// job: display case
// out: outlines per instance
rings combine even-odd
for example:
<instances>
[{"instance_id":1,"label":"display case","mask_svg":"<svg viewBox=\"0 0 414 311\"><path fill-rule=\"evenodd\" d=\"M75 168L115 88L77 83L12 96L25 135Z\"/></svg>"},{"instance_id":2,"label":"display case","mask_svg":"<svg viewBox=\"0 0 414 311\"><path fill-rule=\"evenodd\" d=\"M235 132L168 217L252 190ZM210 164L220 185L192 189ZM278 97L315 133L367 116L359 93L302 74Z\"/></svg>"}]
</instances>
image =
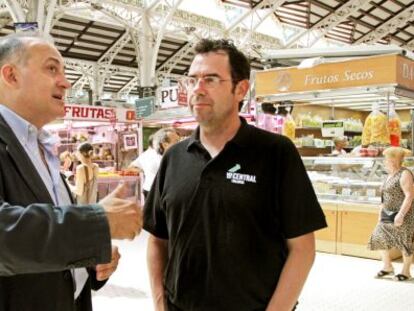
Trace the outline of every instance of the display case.
<instances>
[{"instance_id":1,"label":"display case","mask_svg":"<svg viewBox=\"0 0 414 311\"><path fill-rule=\"evenodd\" d=\"M315 233L317 250L332 253L370 258L379 259L379 253L368 250L367 245L370 236L378 221L378 216L381 205L381 186L387 174L384 167L384 158L380 157L371 158L367 157L302 157L303 161L313 185L325 215L328 227ZM414 158L406 158L404 165L413 170ZM395 258L400 256L400 252L392 249L391 256Z\"/></svg>"},{"instance_id":2,"label":"display case","mask_svg":"<svg viewBox=\"0 0 414 311\"><path fill-rule=\"evenodd\" d=\"M374 158L334 157L302 157L303 161L316 193L320 201L339 200L344 202L380 204L381 200L381 195L380 190L383 178L386 174L383 163L383 157Z\"/></svg>"}]
</instances>

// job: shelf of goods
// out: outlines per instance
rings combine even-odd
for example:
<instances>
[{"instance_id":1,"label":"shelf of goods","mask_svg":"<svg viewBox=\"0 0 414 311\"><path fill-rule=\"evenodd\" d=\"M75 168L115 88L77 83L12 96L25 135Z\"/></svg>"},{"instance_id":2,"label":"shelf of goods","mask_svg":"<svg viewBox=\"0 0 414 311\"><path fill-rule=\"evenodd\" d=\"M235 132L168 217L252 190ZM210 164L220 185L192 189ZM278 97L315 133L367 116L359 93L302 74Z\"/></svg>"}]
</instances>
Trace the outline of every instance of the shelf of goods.
<instances>
[{"instance_id":1,"label":"shelf of goods","mask_svg":"<svg viewBox=\"0 0 414 311\"><path fill-rule=\"evenodd\" d=\"M322 138L319 129L321 121L353 119L362 122L367 118L373 104L377 104L380 110L386 113L390 112L390 106L394 106L401 118L403 127L411 121L412 117L410 113L414 100L414 77L409 73L414 72L414 62L402 55L394 54L380 55L356 58L346 58L340 61L331 61L305 68L295 67L276 68L253 72L252 77L253 86L252 91L252 96L259 103L271 103L281 106L289 104L293 106L292 116L297 120L300 113L304 115L307 123L296 122L296 141L302 136L308 136L316 140ZM361 135L360 129L349 128L345 123L344 134L349 139ZM306 155L315 155L325 153L325 150L315 149L314 153L308 152L309 148L300 148L300 153L304 154L301 150L306 150ZM308 118L312 114L321 118ZM261 107L257 107L257 111L261 111ZM314 128L306 128L309 124ZM405 134L405 139L409 138ZM353 143L357 143L356 138Z\"/></svg>"},{"instance_id":2,"label":"shelf of goods","mask_svg":"<svg viewBox=\"0 0 414 311\"><path fill-rule=\"evenodd\" d=\"M303 161L327 220L328 228L316 232L316 244L317 250L331 253L379 259L379 252L367 250L367 242L378 220L378 215L381 202L381 194L380 189L386 174L382 157L374 158L336 157L302 157ZM407 158L404 163L405 167L414 168L414 158ZM392 254L393 259L402 255L399 251L393 249Z\"/></svg>"},{"instance_id":3,"label":"shelf of goods","mask_svg":"<svg viewBox=\"0 0 414 311\"><path fill-rule=\"evenodd\" d=\"M126 168L132 160L136 158L139 150L142 150L142 122L135 119L135 110L116 107L77 105L65 105L65 116L58 122L47 126L49 130L55 133L59 136L60 142L57 146L58 153L61 154L65 152L74 153L78 145L84 142L88 142L92 144L94 151L91 159L102 169L112 168L112 170L120 170Z\"/></svg>"}]
</instances>

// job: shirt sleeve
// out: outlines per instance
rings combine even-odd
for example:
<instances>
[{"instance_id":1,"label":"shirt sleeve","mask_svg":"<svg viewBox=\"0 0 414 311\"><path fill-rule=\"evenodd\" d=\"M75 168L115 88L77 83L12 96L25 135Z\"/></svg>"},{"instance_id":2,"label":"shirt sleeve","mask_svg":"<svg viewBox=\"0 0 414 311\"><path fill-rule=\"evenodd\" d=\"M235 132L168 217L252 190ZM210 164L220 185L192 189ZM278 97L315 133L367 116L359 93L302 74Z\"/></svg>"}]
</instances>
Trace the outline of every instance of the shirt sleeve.
<instances>
[{"instance_id":1,"label":"shirt sleeve","mask_svg":"<svg viewBox=\"0 0 414 311\"><path fill-rule=\"evenodd\" d=\"M130 163L131 168L132 167L135 167L141 169L142 169L141 156L141 155L138 157Z\"/></svg>"},{"instance_id":2,"label":"shirt sleeve","mask_svg":"<svg viewBox=\"0 0 414 311\"><path fill-rule=\"evenodd\" d=\"M0 275L5 276L30 273L39 273L64 270L76 267L87 267L109 262L111 257L111 241L108 222L104 210L99 205L79 206L54 206L50 204L32 204L28 206L22 206L10 205L0 197L0 243L1 247L0 256Z\"/></svg>"},{"instance_id":3,"label":"shirt sleeve","mask_svg":"<svg viewBox=\"0 0 414 311\"><path fill-rule=\"evenodd\" d=\"M162 207L162 195L164 170L163 168L166 161L163 161L150 190L145 203L143 217L143 228L150 233L159 238L164 239L168 239L169 237L165 213Z\"/></svg>"},{"instance_id":4,"label":"shirt sleeve","mask_svg":"<svg viewBox=\"0 0 414 311\"><path fill-rule=\"evenodd\" d=\"M281 223L285 237L289 239L296 237L318 230L327 226L323 212L318 201L312 185L304 166L301 158L296 148L289 139L284 139L281 148L281 153L279 167L281 173L279 181L280 187L278 191L280 199L280 211Z\"/></svg>"}]
</instances>

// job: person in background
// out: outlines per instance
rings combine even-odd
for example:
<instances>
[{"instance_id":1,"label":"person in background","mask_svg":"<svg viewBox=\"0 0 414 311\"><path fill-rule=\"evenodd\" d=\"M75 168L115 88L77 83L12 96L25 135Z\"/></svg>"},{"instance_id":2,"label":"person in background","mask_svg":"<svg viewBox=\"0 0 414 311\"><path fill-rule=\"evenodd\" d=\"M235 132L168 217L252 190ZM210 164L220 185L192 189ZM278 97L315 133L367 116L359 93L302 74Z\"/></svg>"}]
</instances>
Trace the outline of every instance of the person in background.
<instances>
[{"instance_id":1,"label":"person in background","mask_svg":"<svg viewBox=\"0 0 414 311\"><path fill-rule=\"evenodd\" d=\"M74 204L67 186L59 171L59 161L54 148L56 142L43 126L65 115L65 94L70 85L64 74L64 61L57 49L44 38L27 33L8 35L0 39L0 246L0 311L87 311L92 309L90 288L99 288L116 269L119 257L116 247L111 247L111 238L133 238L141 226L141 215L138 204L121 199L124 188L120 187L97 204L80 206Z\"/></svg>"},{"instance_id":2,"label":"person in background","mask_svg":"<svg viewBox=\"0 0 414 311\"><path fill-rule=\"evenodd\" d=\"M325 219L297 149L289 139L249 125L244 119L239 117L239 105L249 89L250 66L248 60L230 41L202 39L195 47L195 57L183 82L187 89L189 107L199 126L191 137L176 144L165 152L159 170L144 207L144 227L149 233L147 258L155 310L212 310L217 311L240 310L273 310L284 311L293 309L313 263L315 255L315 244L313 231L326 227Z\"/></svg>"},{"instance_id":3,"label":"person in background","mask_svg":"<svg viewBox=\"0 0 414 311\"><path fill-rule=\"evenodd\" d=\"M379 213L378 222L370 238L368 245L369 249L381 251L383 265L381 270L377 273L376 277L380 278L385 276L392 275L394 271L390 254L390 249L395 248L401 250L403 257L403 264L401 272L395 275L395 280L400 281L405 281L411 278L410 269L413 257L414 245L413 241L414 237L414 209L413 211L414 187L413 175L410 170L402 166L403 160L408 150L400 147L389 147L382 152L385 157L384 163L388 174L382 186L382 205Z\"/></svg>"},{"instance_id":4,"label":"person in background","mask_svg":"<svg viewBox=\"0 0 414 311\"><path fill-rule=\"evenodd\" d=\"M64 172L72 172L73 168L74 158L73 154L67 150L58 155L61 162L61 171Z\"/></svg>"},{"instance_id":5,"label":"person in background","mask_svg":"<svg viewBox=\"0 0 414 311\"><path fill-rule=\"evenodd\" d=\"M93 204L97 202L97 196L98 184L97 182L99 170L99 166L95 163L92 162L92 159L94 150L93 146L89 143L85 142L80 144L77 149L76 155L78 159L81 163L76 168L75 180L75 184L73 187L69 182L68 184L73 194L75 194L77 204Z\"/></svg>"},{"instance_id":6,"label":"person in background","mask_svg":"<svg viewBox=\"0 0 414 311\"><path fill-rule=\"evenodd\" d=\"M146 198L150 190L158 170L162 156L167 149L174 144L179 141L179 137L176 131L172 128L162 128L149 137L149 145L146 151L144 152L136 159L130 164L129 169L132 170L144 173L144 177L143 190L144 198Z\"/></svg>"},{"instance_id":7,"label":"person in background","mask_svg":"<svg viewBox=\"0 0 414 311\"><path fill-rule=\"evenodd\" d=\"M162 128L155 133L154 134L154 147L156 151L159 155L163 156L168 149L175 144L180 141L180 137L177 132L174 128L169 127L167 128Z\"/></svg>"},{"instance_id":8,"label":"person in background","mask_svg":"<svg viewBox=\"0 0 414 311\"><path fill-rule=\"evenodd\" d=\"M344 149L347 145L347 138L345 137L335 137L333 140L334 144L334 148L331 154L334 155L342 155L347 154L346 150Z\"/></svg>"}]
</instances>

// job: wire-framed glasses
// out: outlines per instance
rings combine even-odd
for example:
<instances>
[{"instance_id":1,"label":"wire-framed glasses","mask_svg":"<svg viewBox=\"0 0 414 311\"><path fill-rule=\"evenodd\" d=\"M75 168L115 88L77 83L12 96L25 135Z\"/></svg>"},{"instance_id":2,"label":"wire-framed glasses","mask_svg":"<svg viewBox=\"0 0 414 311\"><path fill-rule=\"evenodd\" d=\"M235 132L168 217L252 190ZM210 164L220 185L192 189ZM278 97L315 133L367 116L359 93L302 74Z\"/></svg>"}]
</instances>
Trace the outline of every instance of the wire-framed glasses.
<instances>
[{"instance_id":1,"label":"wire-framed glasses","mask_svg":"<svg viewBox=\"0 0 414 311\"><path fill-rule=\"evenodd\" d=\"M182 85L188 89L193 89L197 84L198 83L202 83L205 88L214 88L218 87L221 82L230 81L232 81L232 79L222 79L218 76L212 76L214 75L210 76L206 76L197 78L198 77L185 77L181 79L181 81Z\"/></svg>"}]
</instances>

